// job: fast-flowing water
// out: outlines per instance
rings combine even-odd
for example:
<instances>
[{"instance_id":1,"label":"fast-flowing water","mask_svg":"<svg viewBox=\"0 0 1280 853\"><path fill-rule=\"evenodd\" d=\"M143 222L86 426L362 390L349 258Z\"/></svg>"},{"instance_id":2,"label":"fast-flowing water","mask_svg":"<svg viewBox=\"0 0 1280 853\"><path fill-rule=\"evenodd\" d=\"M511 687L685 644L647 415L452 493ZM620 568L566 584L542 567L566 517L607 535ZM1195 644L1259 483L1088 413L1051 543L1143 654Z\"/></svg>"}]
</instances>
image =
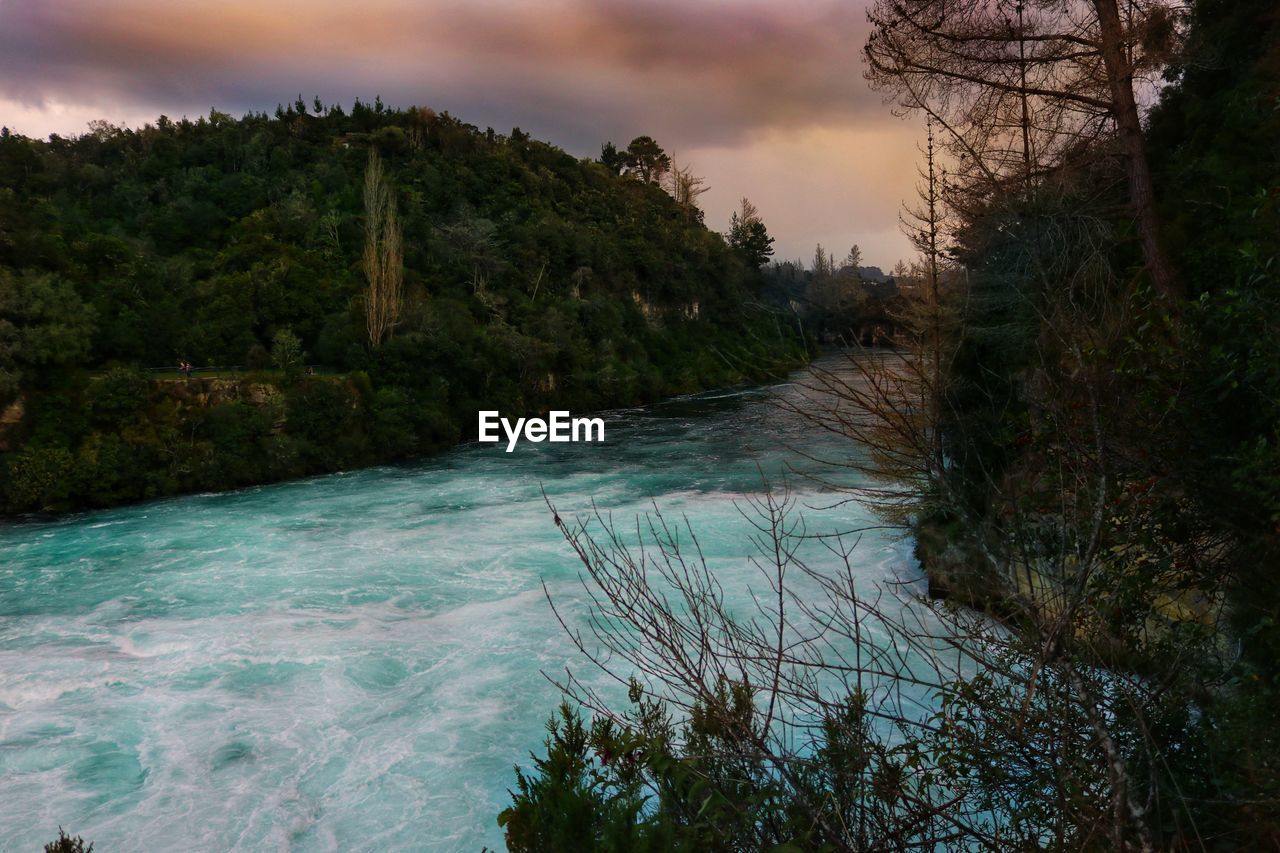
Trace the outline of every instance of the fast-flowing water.
<instances>
[{"instance_id":1,"label":"fast-flowing water","mask_svg":"<svg viewBox=\"0 0 1280 853\"><path fill-rule=\"evenodd\" d=\"M812 469L808 455L845 456L858 450L817 434L768 402L770 394L794 394L792 385L681 398L650 409L608 413L605 444L474 445L426 461L215 495L201 495L0 528L0 850L36 850L62 827L97 843L97 850L409 850L502 848L496 816L508 803L514 763L528 764L560 695L542 674L584 669L542 593L542 581L571 612L582 594L573 557L543 504L542 488L565 516L597 504L623 522L657 505L670 516L685 515L727 589L742 590L755 571L746 565L749 526L738 510L742 494L761 490L761 477L789 480L802 505L823 507L833 495L787 469ZM855 555L866 581L915 575L908 543L869 532ZM844 529L868 520L866 510L849 503L806 513L811 532ZM808 558L820 568L825 549Z\"/></svg>"}]
</instances>

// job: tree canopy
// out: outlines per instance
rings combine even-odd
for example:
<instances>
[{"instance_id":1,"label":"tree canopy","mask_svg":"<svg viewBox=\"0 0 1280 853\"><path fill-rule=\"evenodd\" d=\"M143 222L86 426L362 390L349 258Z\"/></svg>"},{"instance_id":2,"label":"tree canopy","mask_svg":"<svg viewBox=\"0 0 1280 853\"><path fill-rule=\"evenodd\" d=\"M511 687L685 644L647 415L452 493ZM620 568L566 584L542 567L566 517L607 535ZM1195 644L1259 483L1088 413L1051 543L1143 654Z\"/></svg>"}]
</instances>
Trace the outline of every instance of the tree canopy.
<instances>
[{"instance_id":1,"label":"tree canopy","mask_svg":"<svg viewBox=\"0 0 1280 853\"><path fill-rule=\"evenodd\" d=\"M764 265L773 254L772 246L774 239L769 235L756 207L745 196L741 202L741 207L731 215L730 229L727 236L728 244L740 253L748 265L758 268Z\"/></svg>"}]
</instances>

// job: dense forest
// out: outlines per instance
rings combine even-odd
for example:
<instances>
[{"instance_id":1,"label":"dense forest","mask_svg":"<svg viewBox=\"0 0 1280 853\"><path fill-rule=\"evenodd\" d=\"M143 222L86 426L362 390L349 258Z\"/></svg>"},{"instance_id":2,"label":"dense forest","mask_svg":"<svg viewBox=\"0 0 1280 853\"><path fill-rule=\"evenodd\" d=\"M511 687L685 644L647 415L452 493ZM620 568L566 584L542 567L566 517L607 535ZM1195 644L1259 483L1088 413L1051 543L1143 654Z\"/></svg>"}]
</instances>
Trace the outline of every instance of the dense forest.
<instances>
[{"instance_id":1,"label":"dense forest","mask_svg":"<svg viewBox=\"0 0 1280 853\"><path fill-rule=\"evenodd\" d=\"M865 47L868 81L928 127L919 197L902 218L918 250L913 292L896 307L902 359L852 359L855 381L832 372L814 379L814 428L839 431L865 450L844 460L878 485L856 493L915 539L930 591L918 624L888 616L852 579L826 578L819 601L789 596L784 579L800 572L792 507L783 496L755 502L762 572L759 613L727 613L713 575L660 527L642 555L594 518L564 528L601 604L581 649L630 687L630 704L612 702L570 678L563 685L571 699L550 722L546 753L517 773L512 805L500 818L511 849L1111 849L1275 849L1280 843L1280 407L1280 10L1272 0L1082 2L886 1L870 4L871 35ZM818 632L787 612L821 615Z\"/></svg>"},{"instance_id":2,"label":"dense forest","mask_svg":"<svg viewBox=\"0 0 1280 853\"><path fill-rule=\"evenodd\" d=\"M796 324L763 305L760 269L771 241L757 217L727 239L705 228L696 200L705 187L646 136L622 151L606 145L604 161L579 160L518 130L504 136L426 109L392 110L377 101L345 109L299 100L274 114L169 119L133 131L99 123L82 137L39 140L0 134L0 508L11 512L96 506L186 491L220 489L385 461L444 447L472 434L478 408L531 414L553 406L578 411L633 404L767 375L806 357Z\"/></svg>"}]
</instances>

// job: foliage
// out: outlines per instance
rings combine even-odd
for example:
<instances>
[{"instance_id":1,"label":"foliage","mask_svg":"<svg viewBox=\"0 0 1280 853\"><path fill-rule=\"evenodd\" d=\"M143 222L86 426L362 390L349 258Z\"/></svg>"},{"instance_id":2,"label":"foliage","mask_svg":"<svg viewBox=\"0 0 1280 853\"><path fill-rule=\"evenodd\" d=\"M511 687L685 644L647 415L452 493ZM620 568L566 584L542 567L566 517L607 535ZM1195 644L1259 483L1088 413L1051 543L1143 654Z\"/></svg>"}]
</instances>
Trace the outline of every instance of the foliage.
<instances>
[{"instance_id":1,"label":"foliage","mask_svg":"<svg viewBox=\"0 0 1280 853\"><path fill-rule=\"evenodd\" d=\"M85 306L73 288L53 274L28 271L17 273L0 267L0 400L10 400L23 385L38 383L41 373L57 366L77 363L88 354L93 327L93 312Z\"/></svg>"},{"instance_id":2,"label":"foliage","mask_svg":"<svg viewBox=\"0 0 1280 853\"><path fill-rule=\"evenodd\" d=\"M500 815L498 821L504 828L509 851L580 850L587 849L617 851L659 849L639 823L644 801L636 781L619 776L610 768L618 738L608 720L595 720L588 732L579 713L566 703L561 706L558 717L549 719L545 758L533 757L535 771L527 775L516 767L518 793L513 793L513 806ZM627 760L622 753L617 760Z\"/></svg>"},{"instance_id":3,"label":"foliage","mask_svg":"<svg viewBox=\"0 0 1280 853\"><path fill-rule=\"evenodd\" d=\"M59 835L58 839L45 845L44 849L45 853L92 853L94 846L91 842L87 846L80 836L72 837L68 835L59 826Z\"/></svg>"},{"instance_id":4,"label":"foliage","mask_svg":"<svg viewBox=\"0 0 1280 853\"><path fill-rule=\"evenodd\" d=\"M651 136L641 136L632 140L621 156L621 163L624 171L635 176L643 183L657 183L672 167L671 158Z\"/></svg>"},{"instance_id":5,"label":"foliage","mask_svg":"<svg viewBox=\"0 0 1280 853\"><path fill-rule=\"evenodd\" d=\"M286 382L294 382L301 376L305 355L302 350L301 340L290 330L286 328L277 331L272 340L271 353L271 358L277 368L284 372Z\"/></svg>"},{"instance_id":6,"label":"foliage","mask_svg":"<svg viewBox=\"0 0 1280 853\"><path fill-rule=\"evenodd\" d=\"M732 214L730 228L727 238L729 246L741 253L749 266L756 268L763 266L773 254L772 244L774 240L769 234L755 207L744 197L740 209Z\"/></svg>"}]
</instances>

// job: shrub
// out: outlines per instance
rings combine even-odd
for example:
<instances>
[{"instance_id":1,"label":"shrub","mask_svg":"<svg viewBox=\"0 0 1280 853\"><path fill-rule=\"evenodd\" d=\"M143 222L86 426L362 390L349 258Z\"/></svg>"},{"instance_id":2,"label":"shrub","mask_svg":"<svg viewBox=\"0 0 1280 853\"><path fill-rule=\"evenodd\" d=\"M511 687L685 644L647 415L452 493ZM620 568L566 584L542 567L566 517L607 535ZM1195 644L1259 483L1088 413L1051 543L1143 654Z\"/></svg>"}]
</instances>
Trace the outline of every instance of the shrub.
<instances>
[{"instance_id":1,"label":"shrub","mask_svg":"<svg viewBox=\"0 0 1280 853\"><path fill-rule=\"evenodd\" d=\"M86 844L82 837L77 836L73 837L67 835L59 826L59 838L45 845L43 853L92 853L94 847L93 843Z\"/></svg>"}]
</instances>

